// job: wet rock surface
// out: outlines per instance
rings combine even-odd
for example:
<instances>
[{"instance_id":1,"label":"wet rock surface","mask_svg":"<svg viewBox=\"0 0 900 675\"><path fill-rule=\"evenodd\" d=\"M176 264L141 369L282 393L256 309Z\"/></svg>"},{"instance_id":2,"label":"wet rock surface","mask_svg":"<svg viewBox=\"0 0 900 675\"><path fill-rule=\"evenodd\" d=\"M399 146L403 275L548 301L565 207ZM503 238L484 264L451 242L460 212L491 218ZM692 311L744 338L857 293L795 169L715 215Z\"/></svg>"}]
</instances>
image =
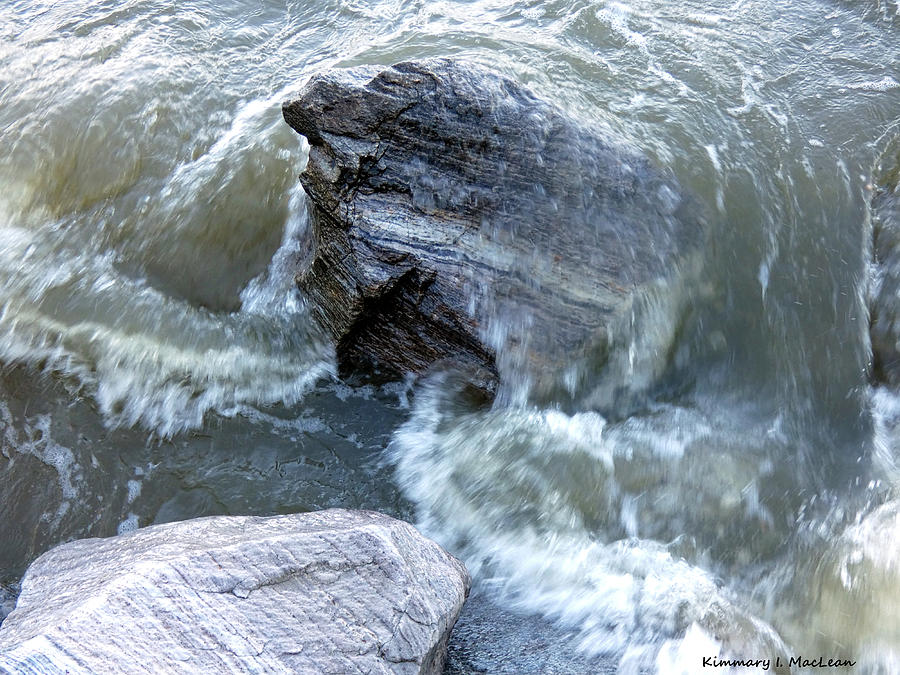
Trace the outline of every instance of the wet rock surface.
<instances>
[{"instance_id":1,"label":"wet rock surface","mask_svg":"<svg viewBox=\"0 0 900 675\"><path fill-rule=\"evenodd\" d=\"M900 386L900 140L895 140L882 156L876 171L871 204L873 218L874 248L874 275L870 305L870 331L873 353L873 380L895 387Z\"/></svg>"},{"instance_id":2,"label":"wet rock surface","mask_svg":"<svg viewBox=\"0 0 900 675\"><path fill-rule=\"evenodd\" d=\"M330 510L315 513L270 517L212 517L150 527L114 538L79 540L56 548L40 557L27 571L17 606L0 628L0 672L78 672L131 673L137 668L149 672L440 673L443 666L448 637L468 591L469 578L464 565L406 523L374 512Z\"/></svg>"},{"instance_id":3,"label":"wet rock surface","mask_svg":"<svg viewBox=\"0 0 900 675\"><path fill-rule=\"evenodd\" d=\"M686 252L699 242L701 226L677 184L638 152L586 125L512 80L470 63L440 59L402 63L386 69L366 67L333 71L313 77L283 109L285 120L310 142L309 162L300 179L314 206L313 255L298 279L320 321L334 336L343 367L372 362L394 373L420 373L446 358L471 369L479 383L489 390L499 368L527 372L534 382L560 378L560 372L582 354L601 364L616 333L632 330L640 296L654 286L672 281Z\"/></svg>"}]
</instances>

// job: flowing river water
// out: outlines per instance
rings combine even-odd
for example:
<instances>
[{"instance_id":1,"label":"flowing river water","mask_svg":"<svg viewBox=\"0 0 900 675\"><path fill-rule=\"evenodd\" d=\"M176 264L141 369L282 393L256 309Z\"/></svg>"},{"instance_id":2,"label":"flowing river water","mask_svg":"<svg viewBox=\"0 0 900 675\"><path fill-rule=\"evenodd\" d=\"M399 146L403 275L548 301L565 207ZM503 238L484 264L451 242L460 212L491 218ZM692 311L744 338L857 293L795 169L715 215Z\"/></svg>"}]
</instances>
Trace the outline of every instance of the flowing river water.
<instances>
[{"instance_id":1,"label":"flowing river water","mask_svg":"<svg viewBox=\"0 0 900 675\"><path fill-rule=\"evenodd\" d=\"M870 386L867 295L870 291L871 196L895 192L900 169L900 8L895 0L560 1L420 0L177 3L148 0L85 3L10 0L0 18L0 607L10 610L22 572L39 553L62 541L203 515L294 512L335 506L377 509L408 519L466 561L475 580L472 603L451 646L451 672L701 672L701 656L850 658L857 672L900 673L900 396L890 388ZM349 382L337 379L332 346L314 329L293 279L308 247L305 197L296 179L305 162L306 143L282 121L280 106L310 75L334 67L392 62L449 55L494 67L576 116L641 149L692 193L708 224L701 268L661 371L644 372L646 339L629 343L620 382L652 380L651 396L630 414L527 403L514 373L505 373L505 395L489 410L471 407L451 374L394 383L361 373ZM646 330L672 331L665 315Z\"/></svg>"}]
</instances>

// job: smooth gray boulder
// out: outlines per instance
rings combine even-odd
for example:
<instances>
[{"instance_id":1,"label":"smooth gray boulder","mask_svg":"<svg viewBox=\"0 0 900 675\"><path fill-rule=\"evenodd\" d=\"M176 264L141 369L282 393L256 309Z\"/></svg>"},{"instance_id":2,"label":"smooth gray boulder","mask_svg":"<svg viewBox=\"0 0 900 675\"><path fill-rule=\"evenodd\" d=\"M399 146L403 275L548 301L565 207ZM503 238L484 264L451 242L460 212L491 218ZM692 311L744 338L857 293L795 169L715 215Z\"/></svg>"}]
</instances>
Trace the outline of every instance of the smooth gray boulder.
<instances>
[{"instance_id":1,"label":"smooth gray boulder","mask_svg":"<svg viewBox=\"0 0 900 675\"><path fill-rule=\"evenodd\" d=\"M498 369L557 385L567 366L583 356L599 369L607 359L611 343L623 333L638 333L635 317L646 294L677 285L683 262L701 241L701 221L675 181L633 149L568 114L516 82L475 64L436 58L383 68L361 67L315 75L283 109L284 120L310 142L309 162L300 179L313 205L313 256L297 277L322 325L333 335L342 367L373 363L389 371L422 373L436 362L449 359L477 373L488 390ZM672 336L678 319L667 315L665 342ZM653 346L662 355L668 344Z\"/></svg>"},{"instance_id":2,"label":"smooth gray boulder","mask_svg":"<svg viewBox=\"0 0 900 675\"><path fill-rule=\"evenodd\" d=\"M0 627L0 672L21 673L337 673L441 673L447 640L471 583L464 565L406 523L375 512L330 510L315 513L270 517L213 517L155 526L113 538L80 540L57 547L38 558L26 572L17 606Z\"/></svg>"}]
</instances>

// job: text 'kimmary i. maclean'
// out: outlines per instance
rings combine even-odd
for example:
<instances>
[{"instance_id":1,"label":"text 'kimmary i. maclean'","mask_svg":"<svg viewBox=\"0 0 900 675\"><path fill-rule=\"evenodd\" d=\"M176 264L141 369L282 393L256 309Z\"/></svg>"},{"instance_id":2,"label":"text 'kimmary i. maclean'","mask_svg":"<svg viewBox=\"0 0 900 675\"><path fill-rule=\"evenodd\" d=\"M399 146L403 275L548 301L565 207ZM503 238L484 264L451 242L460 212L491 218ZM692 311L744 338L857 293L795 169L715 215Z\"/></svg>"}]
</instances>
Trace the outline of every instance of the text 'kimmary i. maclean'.
<instances>
[{"instance_id":1,"label":"text 'kimmary i. maclean'","mask_svg":"<svg viewBox=\"0 0 900 675\"><path fill-rule=\"evenodd\" d=\"M702 667L709 667L713 668L730 667L758 668L762 670L768 670L773 666L779 668L784 666L781 657L775 657L774 664L772 658L762 659L724 659L715 656L702 658ZM820 657L812 659L797 656L789 658L787 667L812 668L828 668L851 667L856 665L856 661L845 659L827 659Z\"/></svg>"}]
</instances>

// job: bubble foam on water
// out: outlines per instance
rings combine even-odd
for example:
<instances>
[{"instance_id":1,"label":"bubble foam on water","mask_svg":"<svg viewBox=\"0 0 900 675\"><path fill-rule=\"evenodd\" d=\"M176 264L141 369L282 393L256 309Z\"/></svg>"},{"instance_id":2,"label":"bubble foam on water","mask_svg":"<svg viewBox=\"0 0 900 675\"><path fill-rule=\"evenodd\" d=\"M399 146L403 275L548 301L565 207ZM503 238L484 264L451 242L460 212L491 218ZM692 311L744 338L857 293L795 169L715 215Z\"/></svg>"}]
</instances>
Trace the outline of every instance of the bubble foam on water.
<instances>
[{"instance_id":1,"label":"bubble foam on water","mask_svg":"<svg viewBox=\"0 0 900 675\"><path fill-rule=\"evenodd\" d=\"M877 92L881 92L891 90L896 88L900 88L900 82L893 77L886 76L879 80L873 80L854 83L847 85L849 89Z\"/></svg>"},{"instance_id":2,"label":"bubble foam on water","mask_svg":"<svg viewBox=\"0 0 900 675\"><path fill-rule=\"evenodd\" d=\"M56 530L79 496L78 486L83 479L82 467L78 463L72 450L54 441L51 432L52 421L50 415L40 415L22 420L21 431L18 431L11 412L6 403L0 402L0 425L3 429L2 456L14 462L16 454L31 455L55 471L60 493L59 503L55 510L44 513L41 519L48 522L51 529Z\"/></svg>"},{"instance_id":3,"label":"bubble foam on water","mask_svg":"<svg viewBox=\"0 0 900 675\"><path fill-rule=\"evenodd\" d=\"M121 522L119 524L117 528L117 534L122 535L137 530L139 527L139 519L137 515L130 511L126 518Z\"/></svg>"}]
</instances>

